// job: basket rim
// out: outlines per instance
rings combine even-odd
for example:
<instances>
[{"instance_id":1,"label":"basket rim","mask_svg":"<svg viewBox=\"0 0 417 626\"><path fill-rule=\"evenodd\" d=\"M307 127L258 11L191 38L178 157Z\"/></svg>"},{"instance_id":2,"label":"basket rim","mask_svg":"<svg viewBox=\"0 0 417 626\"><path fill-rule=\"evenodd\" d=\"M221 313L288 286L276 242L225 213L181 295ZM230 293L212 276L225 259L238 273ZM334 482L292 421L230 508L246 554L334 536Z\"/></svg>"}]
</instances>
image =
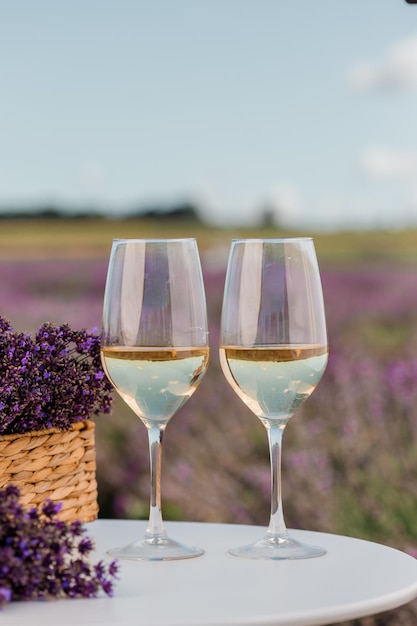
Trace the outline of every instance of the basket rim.
<instances>
[{"instance_id":1,"label":"basket rim","mask_svg":"<svg viewBox=\"0 0 417 626\"><path fill-rule=\"evenodd\" d=\"M47 429L35 430L19 433L0 434L0 440L10 441L17 438L24 437L29 437L29 438L48 435L55 434L63 434L67 432L95 429L95 423L90 419L86 420L81 420L73 423L69 429L59 429L55 427Z\"/></svg>"}]
</instances>

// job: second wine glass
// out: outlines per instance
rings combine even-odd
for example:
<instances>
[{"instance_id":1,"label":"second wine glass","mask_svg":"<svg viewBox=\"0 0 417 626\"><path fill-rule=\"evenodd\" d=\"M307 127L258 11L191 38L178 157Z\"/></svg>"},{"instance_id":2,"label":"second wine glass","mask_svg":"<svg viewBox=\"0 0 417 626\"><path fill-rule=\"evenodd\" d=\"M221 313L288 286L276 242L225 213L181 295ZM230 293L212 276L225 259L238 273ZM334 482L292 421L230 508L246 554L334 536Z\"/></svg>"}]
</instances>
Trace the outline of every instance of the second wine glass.
<instances>
[{"instance_id":1,"label":"second wine glass","mask_svg":"<svg viewBox=\"0 0 417 626\"><path fill-rule=\"evenodd\" d=\"M265 536L255 543L231 549L229 553L234 556L259 559L296 559L323 555L326 551L319 547L302 544L288 535L284 520L281 495L281 450L282 436L289 419L314 390L326 368L328 352L322 288L313 241L309 238L288 239L258 239L236 240L232 242L226 276L222 313L220 348L221 367L228 382L240 398L262 422L268 434L271 468L271 511L269 527Z\"/></svg>"},{"instance_id":2,"label":"second wine glass","mask_svg":"<svg viewBox=\"0 0 417 626\"><path fill-rule=\"evenodd\" d=\"M127 404L146 426L149 443L151 487L149 521L144 537L125 546L108 550L108 554L114 557L135 560L168 560L190 558L204 554L203 549L181 544L167 536L161 510L161 460L163 435L170 419L196 390L207 369L209 360L208 330L204 287L196 239L114 240L111 252L105 291L103 315L102 360L105 371L116 390Z\"/></svg>"}]
</instances>

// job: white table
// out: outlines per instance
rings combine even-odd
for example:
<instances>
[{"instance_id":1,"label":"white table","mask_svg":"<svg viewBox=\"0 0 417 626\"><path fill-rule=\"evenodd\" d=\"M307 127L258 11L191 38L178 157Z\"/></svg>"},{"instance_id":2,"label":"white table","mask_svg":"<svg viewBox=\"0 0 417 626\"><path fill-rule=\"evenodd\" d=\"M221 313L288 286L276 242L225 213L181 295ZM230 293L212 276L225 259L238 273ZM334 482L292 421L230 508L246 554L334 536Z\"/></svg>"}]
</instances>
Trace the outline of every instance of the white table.
<instances>
[{"instance_id":1,"label":"white table","mask_svg":"<svg viewBox=\"0 0 417 626\"><path fill-rule=\"evenodd\" d=\"M114 598L102 596L96 599L23 602L10 603L0 613L0 623L9 626L293 626L307 626L331 624L395 608L417 597L417 560L397 550L374 543L341 536L305 531L292 531L293 535L301 540L323 546L329 551L324 557L295 561L259 561L239 559L225 555L227 549L259 538L265 529L254 526L172 522L166 524L167 532L177 540L205 548L206 555L194 559L166 562L121 562L121 578L116 584ZM99 520L87 525L87 534L96 540L97 552L94 558L98 560L108 547L125 544L142 536L146 522Z\"/></svg>"}]
</instances>

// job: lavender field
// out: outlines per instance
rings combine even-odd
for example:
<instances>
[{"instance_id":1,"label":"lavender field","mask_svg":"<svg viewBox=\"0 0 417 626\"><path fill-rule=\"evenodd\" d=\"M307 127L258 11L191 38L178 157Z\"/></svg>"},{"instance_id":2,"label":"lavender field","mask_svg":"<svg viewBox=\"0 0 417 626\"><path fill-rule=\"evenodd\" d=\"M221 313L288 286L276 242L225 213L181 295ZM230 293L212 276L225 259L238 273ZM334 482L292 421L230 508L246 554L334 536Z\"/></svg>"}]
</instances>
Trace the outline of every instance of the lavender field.
<instances>
[{"instance_id":1,"label":"lavender field","mask_svg":"<svg viewBox=\"0 0 417 626\"><path fill-rule=\"evenodd\" d=\"M417 556L417 266L413 259L393 259L381 252L378 258L341 258L318 249L326 306L330 348L329 366L316 391L290 422L284 435L283 476L284 511L288 526L349 535L382 542ZM199 521L267 524L269 515L269 464L265 429L229 388L221 373L217 353L220 315L226 256L207 247L202 255L210 322L212 356L209 370L196 393L169 424L164 441L163 500L164 518ZM48 258L27 258L22 254L21 258L0 258L0 311L19 330L33 331L42 321L68 322L75 327L99 328L107 261L105 254ZM96 418L100 516L105 517L147 517L148 508L148 456L145 426L117 399L112 415ZM409 625L417 623L417 604L355 623L366 625Z\"/></svg>"}]
</instances>

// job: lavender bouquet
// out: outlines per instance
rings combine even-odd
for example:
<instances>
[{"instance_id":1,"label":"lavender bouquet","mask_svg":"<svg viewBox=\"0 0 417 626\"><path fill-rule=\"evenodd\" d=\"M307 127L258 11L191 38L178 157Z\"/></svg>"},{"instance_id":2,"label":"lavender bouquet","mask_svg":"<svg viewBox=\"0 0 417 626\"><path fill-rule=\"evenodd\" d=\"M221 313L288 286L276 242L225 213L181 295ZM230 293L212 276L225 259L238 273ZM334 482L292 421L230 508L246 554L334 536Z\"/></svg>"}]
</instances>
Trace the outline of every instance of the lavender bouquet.
<instances>
[{"instance_id":1,"label":"lavender bouquet","mask_svg":"<svg viewBox=\"0 0 417 626\"><path fill-rule=\"evenodd\" d=\"M85 330L72 330L67 323L57 327L47 322L41 325L34 337L29 334L15 332L8 320L0 315L0 435L18 435L50 428L68 432L74 424L100 413L109 413L112 405L112 387L103 371L100 356L100 336L95 332L89 333ZM33 488L23 494L15 480L4 475L5 482L10 481L0 492L0 606L12 600L57 597L93 597L101 590L110 595L117 568L114 562L107 567L102 561L92 566L87 557L93 549L92 541L83 535L85 531L80 520L65 521L58 515L65 502L53 502L45 496L41 505L28 507L27 499L33 495ZM96 491L91 491L91 498L95 499ZM86 501L83 508L87 509L90 503ZM78 488L78 483L74 482L73 489Z\"/></svg>"},{"instance_id":2,"label":"lavender bouquet","mask_svg":"<svg viewBox=\"0 0 417 626\"><path fill-rule=\"evenodd\" d=\"M30 334L15 332L8 320L0 315L0 434L25 433L54 427L60 430L69 430L74 422L86 420L89 416L110 412L112 401L112 387L103 371L100 358L100 335L96 332L89 333L85 330L72 330L68 324L56 326L50 323L42 324L33 338Z\"/></svg>"},{"instance_id":3,"label":"lavender bouquet","mask_svg":"<svg viewBox=\"0 0 417 626\"><path fill-rule=\"evenodd\" d=\"M14 600L25 600L66 597L72 598L81 597L88 598L97 596L101 590L111 597L113 590L113 582L117 575L117 563L113 561L107 565L101 561L93 565L88 558L94 547L90 538L84 536L85 530L77 520L67 524L56 516L60 509L60 503L55 504L47 499L39 509L33 508L27 511L21 506L19 489L15 485L10 485L0 491L0 606Z\"/></svg>"}]
</instances>

